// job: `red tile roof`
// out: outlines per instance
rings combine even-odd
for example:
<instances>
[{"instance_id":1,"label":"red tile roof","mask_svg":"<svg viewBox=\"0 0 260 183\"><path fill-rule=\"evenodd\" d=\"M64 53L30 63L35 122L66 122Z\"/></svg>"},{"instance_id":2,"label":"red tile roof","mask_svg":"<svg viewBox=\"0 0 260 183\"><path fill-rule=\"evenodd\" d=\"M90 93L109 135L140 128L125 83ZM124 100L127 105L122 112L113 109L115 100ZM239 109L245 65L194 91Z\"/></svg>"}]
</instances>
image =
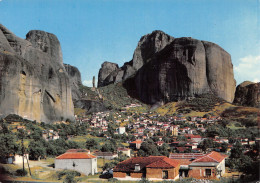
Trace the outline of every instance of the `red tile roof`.
<instances>
[{"instance_id":1,"label":"red tile roof","mask_svg":"<svg viewBox=\"0 0 260 183\"><path fill-rule=\"evenodd\" d=\"M205 155L205 156L195 159L193 162L216 162L220 163L221 161L227 157L228 156L226 156L214 151L213 151L210 153Z\"/></svg>"},{"instance_id":2,"label":"red tile roof","mask_svg":"<svg viewBox=\"0 0 260 183\"><path fill-rule=\"evenodd\" d=\"M169 156L170 159L196 159L205 155L206 154L200 153L171 153Z\"/></svg>"},{"instance_id":3,"label":"red tile roof","mask_svg":"<svg viewBox=\"0 0 260 183\"><path fill-rule=\"evenodd\" d=\"M114 172L134 172L135 168L135 165L138 164L140 165L140 171L141 171L145 168L173 168L177 167L180 163L176 160L173 160L168 158L164 156L150 156L148 157L134 157L126 160L120 163L114 168Z\"/></svg>"},{"instance_id":4,"label":"red tile roof","mask_svg":"<svg viewBox=\"0 0 260 183\"><path fill-rule=\"evenodd\" d=\"M133 143L137 144L141 144L142 142L142 140L137 140L129 143L135 144Z\"/></svg>"},{"instance_id":5,"label":"red tile roof","mask_svg":"<svg viewBox=\"0 0 260 183\"><path fill-rule=\"evenodd\" d=\"M178 162L179 160L180 165L188 165L192 163L192 160L190 159L177 159Z\"/></svg>"},{"instance_id":6,"label":"red tile roof","mask_svg":"<svg viewBox=\"0 0 260 183\"><path fill-rule=\"evenodd\" d=\"M203 138L199 135L187 134L184 135L187 139L188 137L193 138Z\"/></svg>"},{"instance_id":7,"label":"red tile roof","mask_svg":"<svg viewBox=\"0 0 260 183\"><path fill-rule=\"evenodd\" d=\"M96 156L94 156L85 152L67 152L55 158L58 159L89 159L96 158Z\"/></svg>"}]
</instances>

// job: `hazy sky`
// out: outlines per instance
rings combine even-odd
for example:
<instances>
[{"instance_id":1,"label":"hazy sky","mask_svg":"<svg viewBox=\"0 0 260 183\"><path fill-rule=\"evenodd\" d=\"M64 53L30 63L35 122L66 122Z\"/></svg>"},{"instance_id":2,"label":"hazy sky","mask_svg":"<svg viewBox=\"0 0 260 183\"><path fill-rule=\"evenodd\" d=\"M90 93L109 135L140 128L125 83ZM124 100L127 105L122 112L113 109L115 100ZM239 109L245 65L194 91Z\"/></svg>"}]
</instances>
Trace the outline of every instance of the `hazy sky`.
<instances>
[{"instance_id":1,"label":"hazy sky","mask_svg":"<svg viewBox=\"0 0 260 183\"><path fill-rule=\"evenodd\" d=\"M219 45L231 54L234 68L235 78L238 84L245 80L260 81L260 0L0 0L0 22L15 34L23 38L29 30L42 30L53 33L57 36L61 43L64 62L76 66L81 72L82 80L86 84L90 85L93 75L97 77L100 66L105 61L117 62L121 67L124 62L131 60L135 49L139 40L142 36L155 30L161 30L174 37L192 37L197 39L210 41Z\"/></svg>"}]
</instances>

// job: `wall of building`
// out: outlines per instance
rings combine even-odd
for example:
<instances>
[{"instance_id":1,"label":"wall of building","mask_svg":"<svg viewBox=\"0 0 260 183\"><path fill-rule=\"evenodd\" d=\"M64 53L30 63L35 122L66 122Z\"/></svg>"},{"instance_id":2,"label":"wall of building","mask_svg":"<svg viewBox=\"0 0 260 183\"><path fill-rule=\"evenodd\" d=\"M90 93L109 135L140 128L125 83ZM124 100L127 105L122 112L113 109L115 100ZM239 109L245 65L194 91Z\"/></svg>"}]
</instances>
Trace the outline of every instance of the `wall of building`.
<instances>
[{"instance_id":1,"label":"wall of building","mask_svg":"<svg viewBox=\"0 0 260 183\"><path fill-rule=\"evenodd\" d=\"M131 151L129 150L125 151L121 151L122 153L129 157L131 157Z\"/></svg>"},{"instance_id":2,"label":"wall of building","mask_svg":"<svg viewBox=\"0 0 260 183\"><path fill-rule=\"evenodd\" d=\"M126 177L126 173L122 172L113 172L113 177L116 178L125 178Z\"/></svg>"},{"instance_id":3,"label":"wall of building","mask_svg":"<svg viewBox=\"0 0 260 183\"><path fill-rule=\"evenodd\" d=\"M212 179L216 178L216 168L214 167L191 167L193 168L189 171L189 175L187 176L194 178L212 178ZM211 176L209 177L206 176L206 169L211 169Z\"/></svg>"},{"instance_id":4,"label":"wall of building","mask_svg":"<svg viewBox=\"0 0 260 183\"><path fill-rule=\"evenodd\" d=\"M94 175L97 171L97 159L95 158L91 159L55 159L55 169L65 169L74 170L82 173L86 175L90 175L88 174Z\"/></svg>"},{"instance_id":5,"label":"wall of building","mask_svg":"<svg viewBox=\"0 0 260 183\"><path fill-rule=\"evenodd\" d=\"M221 173L222 174L217 176L219 179L219 177L224 175L225 173L225 159L223 159L219 164L217 167L218 170L222 170Z\"/></svg>"},{"instance_id":6,"label":"wall of building","mask_svg":"<svg viewBox=\"0 0 260 183\"><path fill-rule=\"evenodd\" d=\"M131 176L131 178L142 178L143 177L143 173L136 173L134 172L130 174Z\"/></svg>"},{"instance_id":7,"label":"wall of building","mask_svg":"<svg viewBox=\"0 0 260 183\"><path fill-rule=\"evenodd\" d=\"M175 178L179 173L179 169L178 167L176 168L167 169L155 168L147 168L146 171L146 178L155 178L162 179L163 177L162 178L163 174L163 171L168 171L168 179L175 179Z\"/></svg>"},{"instance_id":8,"label":"wall of building","mask_svg":"<svg viewBox=\"0 0 260 183\"><path fill-rule=\"evenodd\" d=\"M15 155L13 163L16 164L22 164L23 162L23 156L21 155ZM24 154L24 163L27 163L27 158L29 161L29 155L28 154Z\"/></svg>"},{"instance_id":9,"label":"wall of building","mask_svg":"<svg viewBox=\"0 0 260 183\"><path fill-rule=\"evenodd\" d=\"M93 158L91 159L92 161L92 165L91 170L92 168L92 173L91 174L93 175L98 172L97 169L97 158Z\"/></svg>"}]
</instances>

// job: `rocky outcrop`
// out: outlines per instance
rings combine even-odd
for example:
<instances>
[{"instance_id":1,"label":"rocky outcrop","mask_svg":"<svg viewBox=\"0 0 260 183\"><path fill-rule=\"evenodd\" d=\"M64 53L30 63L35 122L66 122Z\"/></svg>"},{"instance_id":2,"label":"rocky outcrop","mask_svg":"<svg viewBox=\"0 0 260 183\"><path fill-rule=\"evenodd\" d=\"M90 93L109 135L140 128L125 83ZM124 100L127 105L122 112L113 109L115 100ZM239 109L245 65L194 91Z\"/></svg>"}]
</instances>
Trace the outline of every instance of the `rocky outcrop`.
<instances>
[{"instance_id":1,"label":"rocky outcrop","mask_svg":"<svg viewBox=\"0 0 260 183\"><path fill-rule=\"evenodd\" d=\"M80 88L82 85L81 74L77 67L69 65L70 64L64 64L65 69L69 77L71 90L72 96L72 98L73 102L74 102L80 99L82 94L81 95Z\"/></svg>"},{"instance_id":2,"label":"rocky outcrop","mask_svg":"<svg viewBox=\"0 0 260 183\"><path fill-rule=\"evenodd\" d=\"M168 45L175 39L162 31L155 30L157 31L154 31L150 34L145 35L141 37L140 41L138 43L137 47L134 52L133 59L133 67L135 70L139 70L142 66L150 61L150 59L154 57L154 55L163 49Z\"/></svg>"},{"instance_id":3,"label":"rocky outcrop","mask_svg":"<svg viewBox=\"0 0 260 183\"><path fill-rule=\"evenodd\" d=\"M153 104L159 101L167 102L187 99L205 93L212 93L230 102L233 101L235 89L235 83L230 55L216 44L205 42L190 38L176 38L171 44L167 46L160 52L148 63L138 70L136 77L136 87L139 98L147 103Z\"/></svg>"},{"instance_id":4,"label":"rocky outcrop","mask_svg":"<svg viewBox=\"0 0 260 183\"><path fill-rule=\"evenodd\" d=\"M94 113L99 112L105 111L107 110L103 103L98 101L88 100L80 99L82 100L75 101L74 105L75 105L76 108L80 108L85 110L86 112L86 114Z\"/></svg>"},{"instance_id":5,"label":"rocky outcrop","mask_svg":"<svg viewBox=\"0 0 260 183\"><path fill-rule=\"evenodd\" d=\"M19 38L3 26L0 23L0 112L1 117L10 114L16 114L28 119L45 122L50 122L69 119L74 120L74 113L69 79L62 62L62 56L60 44L56 36L52 34L42 31L30 31L26 36L26 40Z\"/></svg>"},{"instance_id":6,"label":"rocky outcrop","mask_svg":"<svg viewBox=\"0 0 260 183\"><path fill-rule=\"evenodd\" d=\"M142 37L138 43L137 47L134 52L132 61L126 62L120 69L117 64L113 63L104 62L101 67L99 73L106 73L101 75L104 77L99 77L98 79L98 83L103 83L97 86L99 87L104 86L112 83L116 83L121 82L127 79L135 74L137 70L138 70L145 64L150 61L153 56L160 51L174 40L174 38L168 35L161 31L156 30L158 31L154 31L150 34L148 34ZM112 69L110 69L112 64L117 66Z\"/></svg>"},{"instance_id":7,"label":"rocky outcrop","mask_svg":"<svg viewBox=\"0 0 260 183\"><path fill-rule=\"evenodd\" d=\"M106 79L110 77L110 83L115 83L115 78L123 76L121 81L125 81L125 87L132 76L130 84L133 87L133 79L134 77L135 94L139 99L146 103L151 104L161 103L186 99L205 93L212 93L230 102L232 102L234 98L235 86L236 84L234 79L233 68L230 55L224 50L216 44L209 42L197 40L189 37L178 38L174 38L160 31L155 31L150 34L143 36L140 40L134 53L133 60L126 64L122 67L110 73ZM132 71L125 78L127 69ZM130 89L132 94L133 88L126 88ZM123 70L123 74L118 73Z\"/></svg>"},{"instance_id":8,"label":"rocky outcrop","mask_svg":"<svg viewBox=\"0 0 260 183\"><path fill-rule=\"evenodd\" d=\"M260 83L254 83L249 81L245 81L237 86L236 89L234 101L233 103L239 105L254 107L260 108Z\"/></svg>"},{"instance_id":9,"label":"rocky outcrop","mask_svg":"<svg viewBox=\"0 0 260 183\"><path fill-rule=\"evenodd\" d=\"M119 68L117 64L109 62L105 62L101 65L101 69L99 70L98 79L98 87L99 87L107 85L114 80L113 77L114 76L109 76L110 74L114 72Z\"/></svg>"}]
</instances>

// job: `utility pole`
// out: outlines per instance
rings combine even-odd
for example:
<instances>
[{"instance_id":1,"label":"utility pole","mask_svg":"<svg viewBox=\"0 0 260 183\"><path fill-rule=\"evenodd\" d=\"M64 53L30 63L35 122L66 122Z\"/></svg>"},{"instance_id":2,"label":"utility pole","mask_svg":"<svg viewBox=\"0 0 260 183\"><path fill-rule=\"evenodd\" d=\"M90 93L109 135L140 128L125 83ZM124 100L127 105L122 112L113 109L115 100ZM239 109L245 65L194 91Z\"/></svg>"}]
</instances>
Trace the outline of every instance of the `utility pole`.
<instances>
[{"instance_id":1,"label":"utility pole","mask_svg":"<svg viewBox=\"0 0 260 183\"><path fill-rule=\"evenodd\" d=\"M22 136L22 141L21 139L22 145L22 152L23 166L23 172L25 172L24 161L24 148L23 135Z\"/></svg>"},{"instance_id":2,"label":"utility pole","mask_svg":"<svg viewBox=\"0 0 260 183\"><path fill-rule=\"evenodd\" d=\"M28 157L26 156L28 167L30 175L31 177L31 170L30 169Z\"/></svg>"}]
</instances>

